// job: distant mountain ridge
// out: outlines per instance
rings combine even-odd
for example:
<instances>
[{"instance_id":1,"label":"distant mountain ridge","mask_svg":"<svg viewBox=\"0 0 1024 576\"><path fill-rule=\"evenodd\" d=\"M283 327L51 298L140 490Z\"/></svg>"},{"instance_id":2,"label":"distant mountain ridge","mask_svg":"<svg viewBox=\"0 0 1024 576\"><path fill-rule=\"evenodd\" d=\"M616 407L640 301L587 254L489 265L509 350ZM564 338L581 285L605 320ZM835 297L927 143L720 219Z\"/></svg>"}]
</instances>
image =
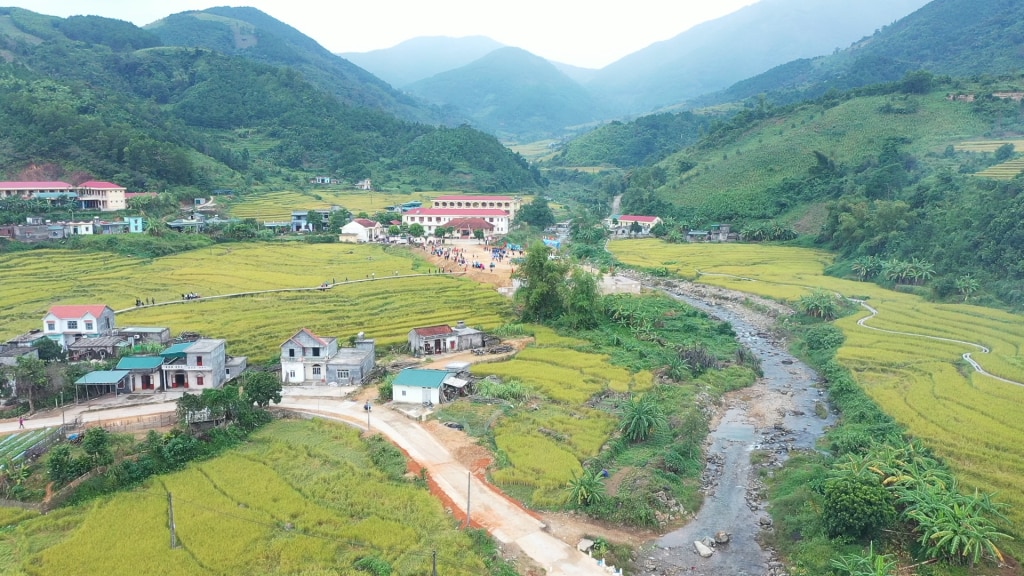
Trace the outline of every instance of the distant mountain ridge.
<instances>
[{"instance_id":1,"label":"distant mountain ridge","mask_svg":"<svg viewBox=\"0 0 1024 576\"><path fill-rule=\"evenodd\" d=\"M761 0L734 13L699 25L671 39L653 44L603 68L586 86L599 99L609 104L615 111L626 114L648 112L725 88L738 81L797 58L822 55L843 48L924 5L928 0L787 0Z\"/></svg>"},{"instance_id":2,"label":"distant mountain ridge","mask_svg":"<svg viewBox=\"0 0 1024 576\"><path fill-rule=\"evenodd\" d=\"M351 52L337 54L363 68L397 88L401 88L418 81L468 64L505 45L483 35L457 38L433 36L413 38L390 48L358 53Z\"/></svg>"},{"instance_id":3,"label":"distant mountain ridge","mask_svg":"<svg viewBox=\"0 0 1024 576\"><path fill-rule=\"evenodd\" d=\"M567 127L595 121L602 118L602 108L583 87L571 79L546 60L521 49L508 47L498 49L463 67L445 72L406 86L408 91L436 104L449 107L459 114L465 114L476 127L502 137L510 137L529 140L561 135Z\"/></svg>"}]
</instances>

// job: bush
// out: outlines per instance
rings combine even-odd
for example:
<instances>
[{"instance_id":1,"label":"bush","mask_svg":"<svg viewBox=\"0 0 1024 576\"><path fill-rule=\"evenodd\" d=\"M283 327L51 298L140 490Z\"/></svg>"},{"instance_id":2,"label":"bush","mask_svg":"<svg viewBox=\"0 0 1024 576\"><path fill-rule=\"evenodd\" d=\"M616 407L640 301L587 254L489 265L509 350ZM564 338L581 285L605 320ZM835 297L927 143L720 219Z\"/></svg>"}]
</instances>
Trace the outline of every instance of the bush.
<instances>
[{"instance_id":1,"label":"bush","mask_svg":"<svg viewBox=\"0 0 1024 576\"><path fill-rule=\"evenodd\" d=\"M889 494L881 482L874 478L839 477L827 480L824 487L823 522L827 534L833 538L844 536L859 539L875 537L881 530L889 528L894 525L897 515Z\"/></svg>"},{"instance_id":2,"label":"bush","mask_svg":"<svg viewBox=\"0 0 1024 576\"><path fill-rule=\"evenodd\" d=\"M813 326L806 331L803 339L808 349L817 351L838 349L845 341L845 335L842 330L831 324L819 324Z\"/></svg>"}]
</instances>

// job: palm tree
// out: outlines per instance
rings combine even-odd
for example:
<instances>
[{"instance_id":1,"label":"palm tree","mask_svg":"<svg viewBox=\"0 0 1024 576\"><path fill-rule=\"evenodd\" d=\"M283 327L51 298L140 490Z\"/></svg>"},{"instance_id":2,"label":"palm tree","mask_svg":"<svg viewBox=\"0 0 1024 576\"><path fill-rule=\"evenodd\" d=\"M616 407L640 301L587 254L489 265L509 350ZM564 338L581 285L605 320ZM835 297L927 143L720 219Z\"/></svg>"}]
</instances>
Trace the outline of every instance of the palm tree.
<instances>
[{"instance_id":1,"label":"palm tree","mask_svg":"<svg viewBox=\"0 0 1024 576\"><path fill-rule=\"evenodd\" d=\"M599 474L584 468L581 473L573 472L573 476L566 487L569 493L569 500L572 505L578 507L583 507L598 503L604 499L605 489L603 482Z\"/></svg>"},{"instance_id":2,"label":"palm tree","mask_svg":"<svg viewBox=\"0 0 1024 576\"><path fill-rule=\"evenodd\" d=\"M620 430L627 439L634 442L644 441L652 435L656 428L664 426L667 422L665 414L653 396L649 394L638 396L631 396L622 407L622 421L620 425Z\"/></svg>"}]
</instances>

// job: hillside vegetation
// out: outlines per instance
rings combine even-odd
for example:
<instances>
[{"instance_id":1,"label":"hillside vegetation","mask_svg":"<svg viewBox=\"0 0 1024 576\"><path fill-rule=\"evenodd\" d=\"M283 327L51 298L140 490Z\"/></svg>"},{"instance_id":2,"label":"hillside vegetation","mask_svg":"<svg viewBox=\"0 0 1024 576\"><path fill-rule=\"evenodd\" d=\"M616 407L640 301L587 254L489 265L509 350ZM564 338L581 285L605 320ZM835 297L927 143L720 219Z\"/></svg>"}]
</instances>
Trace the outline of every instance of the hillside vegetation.
<instances>
[{"instance_id":1,"label":"hillside vegetation","mask_svg":"<svg viewBox=\"0 0 1024 576\"><path fill-rule=\"evenodd\" d=\"M825 246L843 254L837 272L847 271L855 258L928 262L932 292L941 299L956 294L955 280L968 274L979 280L990 303L1024 304L1019 282L1024 276L1018 222L1022 215L1019 180L994 180L974 173L1018 156L1011 143L992 153L957 146L964 141L1013 139L1022 126L1021 103L993 97L993 93L1017 90L1021 79L1009 78L967 83L915 73L898 82L830 96L798 105L776 108L764 102L717 124L701 141L651 166L634 169L627 178L623 206L624 213L654 213L672 219L672 226L699 228L715 222L731 223L739 229L773 221L796 227ZM799 219L813 209L821 215L816 225L806 225ZM973 95L974 101L950 100L951 92ZM901 283L900 279L878 277L883 281Z\"/></svg>"},{"instance_id":2,"label":"hillside vegetation","mask_svg":"<svg viewBox=\"0 0 1024 576\"><path fill-rule=\"evenodd\" d=\"M6 128L0 136L0 164L6 167L4 177L15 180L26 167L54 164L45 179L71 178L73 173L116 181L132 190L162 190L176 187L249 189L273 182L304 182L312 175L328 175L352 181L372 177L379 186L402 179L422 179L439 188L516 191L539 184L523 159L501 146L493 137L468 128L444 129L400 120L380 108L355 107L367 98L338 96L337 90L358 91L365 85L340 73L328 78L323 67L315 74L302 66L286 67L275 62L303 57L302 43L287 42L289 57L259 59L223 53L210 48L160 45L155 35L121 21L89 17L67 21L14 8L0 9L0 48L7 58L0 66L0 120ZM309 78L322 84L333 78L335 90L325 91ZM266 32L257 35L270 43Z\"/></svg>"}]
</instances>

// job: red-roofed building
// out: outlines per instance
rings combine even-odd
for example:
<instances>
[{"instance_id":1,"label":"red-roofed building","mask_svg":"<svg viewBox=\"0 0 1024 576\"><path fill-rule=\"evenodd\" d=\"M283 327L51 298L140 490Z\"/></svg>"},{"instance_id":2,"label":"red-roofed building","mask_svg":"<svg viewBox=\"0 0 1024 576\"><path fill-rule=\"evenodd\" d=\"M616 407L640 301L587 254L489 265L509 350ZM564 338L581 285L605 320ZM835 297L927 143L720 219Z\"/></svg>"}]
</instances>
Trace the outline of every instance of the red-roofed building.
<instances>
[{"instance_id":1,"label":"red-roofed building","mask_svg":"<svg viewBox=\"0 0 1024 576\"><path fill-rule=\"evenodd\" d=\"M74 187L69 183L58 181L6 181L0 183L0 197L7 198L15 196L19 196L25 198L29 198L41 193L74 193Z\"/></svg>"},{"instance_id":2,"label":"red-roofed building","mask_svg":"<svg viewBox=\"0 0 1024 576\"><path fill-rule=\"evenodd\" d=\"M66 348L79 339L110 335L115 327L115 319L114 312L109 306L98 304L96 305L63 305L53 306L43 320L43 335L59 343Z\"/></svg>"},{"instance_id":3,"label":"red-roofed building","mask_svg":"<svg viewBox=\"0 0 1024 576\"><path fill-rule=\"evenodd\" d=\"M103 181L89 181L81 184L76 188L82 209L91 209L103 211L115 211L127 209L125 194L127 189L116 184Z\"/></svg>"},{"instance_id":4,"label":"red-roofed building","mask_svg":"<svg viewBox=\"0 0 1024 576\"><path fill-rule=\"evenodd\" d=\"M446 227L452 220L467 219L480 219L492 225L494 234L508 234L511 218L509 213L502 209L482 208L461 209L455 208L416 208L403 213L402 218L403 224L407 226L415 223L420 224L428 235L432 235L435 229L439 226Z\"/></svg>"},{"instance_id":5,"label":"red-roofed building","mask_svg":"<svg viewBox=\"0 0 1024 576\"><path fill-rule=\"evenodd\" d=\"M486 236L493 234L494 229L494 225L481 218L458 218L448 222L446 227L452 229L452 236L468 238L473 237L475 230L482 230Z\"/></svg>"},{"instance_id":6,"label":"red-roofed building","mask_svg":"<svg viewBox=\"0 0 1024 576\"><path fill-rule=\"evenodd\" d=\"M478 209L497 209L504 210L509 216L509 220L514 219L516 213L521 207L521 199L517 197L484 195L442 195L433 199L432 207L436 208L477 210Z\"/></svg>"},{"instance_id":7,"label":"red-roofed building","mask_svg":"<svg viewBox=\"0 0 1024 576\"><path fill-rule=\"evenodd\" d=\"M387 233L384 228L379 222L363 218L356 218L342 227L339 239L344 242L374 242L378 240Z\"/></svg>"},{"instance_id":8,"label":"red-roofed building","mask_svg":"<svg viewBox=\"0 0 1024 576\"><path fill-rule=\"evenodd\" d=\"M610 229L617 230L616 234L630 234L632 226L635 222L640 228L640 234L648 234L653 227L663 222L662 219L656 216L632 215L621 215L616 217L610 218L605 221ZM617 219L617 225L614 223Z\"/></svg>"},{"instance_id":9,"label":"red-roofed building","mask_svg":"<svg viewBox=\"0 0 1024 576\"><path fill-rule=\"evenodd\" d=\"M445 353L457 350L458 346L458 336L449 325L434 325L436 326L420 327L411 330L408 337L411 351L416 355Z\"/></svg>"},{"instance_id":10,"label":"red-roofed building","mask_svg":"<svg viewBox=\"0 0 1024 576\"><path fill-rule=\"evenodd\" d=\"M6 198L16 196L27 198L40 198L52 201L57 198L73 198L81 208L87 210L114 211L126 209L126 189L116 184L102 181L89 181L76 186L60 181L11 181L9 182L0 182L0 197Z\"/></svg>"}]
</instances>

